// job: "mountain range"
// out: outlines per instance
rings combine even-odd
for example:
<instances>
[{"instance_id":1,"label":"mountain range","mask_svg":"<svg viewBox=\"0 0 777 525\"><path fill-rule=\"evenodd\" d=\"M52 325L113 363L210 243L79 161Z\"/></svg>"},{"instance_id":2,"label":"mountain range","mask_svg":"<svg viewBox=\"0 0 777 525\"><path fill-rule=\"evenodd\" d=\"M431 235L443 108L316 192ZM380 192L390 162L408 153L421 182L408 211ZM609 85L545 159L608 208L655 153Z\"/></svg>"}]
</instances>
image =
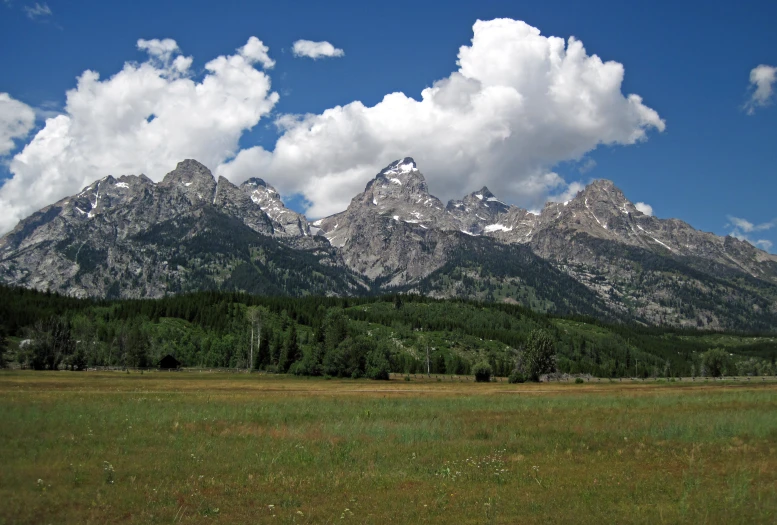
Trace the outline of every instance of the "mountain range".
<instances>
[{"instance_id":1,"label":"mountain range","mask_svg":"<svg viewBox=\"0 0 777 525\"><path fill-rule=\"evenodd\" d=\"M26 218L0 240L0 282L81 297L148 298L205 289L238 290L269 295L360 295L393 292L519 303L541 311L655 325L723 330L769 331L777 328L777 257L736 238L698 231L678 219L661 219L641 213L610 180L596 180L567 202L550 202L538 213L502 202L486 187L446 204L430 194L424 177L411 157L392 162L372 179L343 212L312 222L285 206L278 192L264 180L252 177L238 187L194 160L184 160L158 184L143 175L108 176Z\"/></svg>"}]
</instances>

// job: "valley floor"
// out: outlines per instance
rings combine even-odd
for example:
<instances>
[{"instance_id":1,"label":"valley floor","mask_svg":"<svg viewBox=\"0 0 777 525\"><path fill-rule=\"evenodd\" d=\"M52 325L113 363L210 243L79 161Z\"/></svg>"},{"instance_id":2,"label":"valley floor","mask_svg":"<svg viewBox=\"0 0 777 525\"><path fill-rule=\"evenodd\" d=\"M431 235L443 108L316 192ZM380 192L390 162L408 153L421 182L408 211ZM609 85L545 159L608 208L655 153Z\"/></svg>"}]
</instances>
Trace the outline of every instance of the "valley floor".
<instances>
[{"instance_id":1,"label":"valley floor","mask_svg":"<svg viewBox=\"0 0 777 525\"><path fill-rule=\"evenodd\" d=\"M239 374L0 371L0 523L617 523L772 523L777 512L777 384L769 381L615 382L521 384L392 379L388 382L313 379Z\"/></svg>"}]
</instances>

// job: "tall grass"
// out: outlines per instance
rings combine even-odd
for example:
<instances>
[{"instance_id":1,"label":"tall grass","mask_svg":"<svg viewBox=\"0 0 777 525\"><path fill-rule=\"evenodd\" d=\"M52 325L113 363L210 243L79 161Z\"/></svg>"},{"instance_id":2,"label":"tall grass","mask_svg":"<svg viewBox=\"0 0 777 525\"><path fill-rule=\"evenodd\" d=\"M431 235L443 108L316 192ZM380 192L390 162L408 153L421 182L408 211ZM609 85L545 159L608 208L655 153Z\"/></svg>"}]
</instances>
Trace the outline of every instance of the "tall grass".
<instances>
[{"instance_id":1,"label":"tall grass","mask_svg":"<svg viewBox=\"0 0 777 525\"><path fill-rule=\"evenodd\" d=\"M227 523L385 523L453 522L458 523L772 523L777 512L777 385L652 385L632 384L546 385L341 381L225 375L3 372L0 376L0 499L0 523L192 523L212 520Z\"/></svg>"}]
</instances>

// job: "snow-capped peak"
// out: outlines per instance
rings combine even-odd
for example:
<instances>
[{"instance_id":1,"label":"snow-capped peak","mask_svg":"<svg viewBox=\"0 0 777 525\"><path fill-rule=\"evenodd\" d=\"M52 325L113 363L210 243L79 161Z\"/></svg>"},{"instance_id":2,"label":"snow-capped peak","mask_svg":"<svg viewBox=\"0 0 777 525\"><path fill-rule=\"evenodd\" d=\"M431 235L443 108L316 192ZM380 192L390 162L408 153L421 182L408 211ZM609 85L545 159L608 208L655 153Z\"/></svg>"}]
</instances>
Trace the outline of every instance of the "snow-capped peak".
<instances>
[{"instance_id":1,"label":"snow-capped peak","mask_svg":"<svg viewBox=\"0 0 777 525\"><path fill-rule=\"evenodd\" d=\"M381 172L383 174L391 174L408 173L413 171L417 171L417 167L415 161L410 157L406 157L406 158L399 160L394 161Z\"/></svg>"}]
</instances>

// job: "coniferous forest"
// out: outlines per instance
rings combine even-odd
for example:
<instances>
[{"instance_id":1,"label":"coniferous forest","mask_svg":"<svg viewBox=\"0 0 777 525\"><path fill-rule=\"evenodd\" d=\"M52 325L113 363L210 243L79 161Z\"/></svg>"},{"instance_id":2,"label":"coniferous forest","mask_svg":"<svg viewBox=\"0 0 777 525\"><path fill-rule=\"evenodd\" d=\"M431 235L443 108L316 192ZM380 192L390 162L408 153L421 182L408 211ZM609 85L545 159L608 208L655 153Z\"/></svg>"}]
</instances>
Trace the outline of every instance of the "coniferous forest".
<instances>
[{"instance_id":1,"label":"coniferous forest","mask_svg":"<svg viewBox=\"0 0 777 525\"><path fill-rule=\"evenodd\" d=\"M203 292L151 300L89 300L2 286L0 290L0 356L3 365L40 369L65 369L82 370L93 367L155 368L163 356L171 355L184 367L254 369L268 372L318 376L388 378L388 373L472 374L474 366L487 363L496 376L507 377L524 363L532 334L543 333L556 353L551 368L558 373L589 374L599 377L663 377L717 375L774 375L776 371L777 337L771 334L743 334L674 330L630 324L608 324L589 318L538 313L516 305L455 300L438 300L411 295L353 298L311 297L265 297L225 292Z\"/></svg>"}]
</instances>

